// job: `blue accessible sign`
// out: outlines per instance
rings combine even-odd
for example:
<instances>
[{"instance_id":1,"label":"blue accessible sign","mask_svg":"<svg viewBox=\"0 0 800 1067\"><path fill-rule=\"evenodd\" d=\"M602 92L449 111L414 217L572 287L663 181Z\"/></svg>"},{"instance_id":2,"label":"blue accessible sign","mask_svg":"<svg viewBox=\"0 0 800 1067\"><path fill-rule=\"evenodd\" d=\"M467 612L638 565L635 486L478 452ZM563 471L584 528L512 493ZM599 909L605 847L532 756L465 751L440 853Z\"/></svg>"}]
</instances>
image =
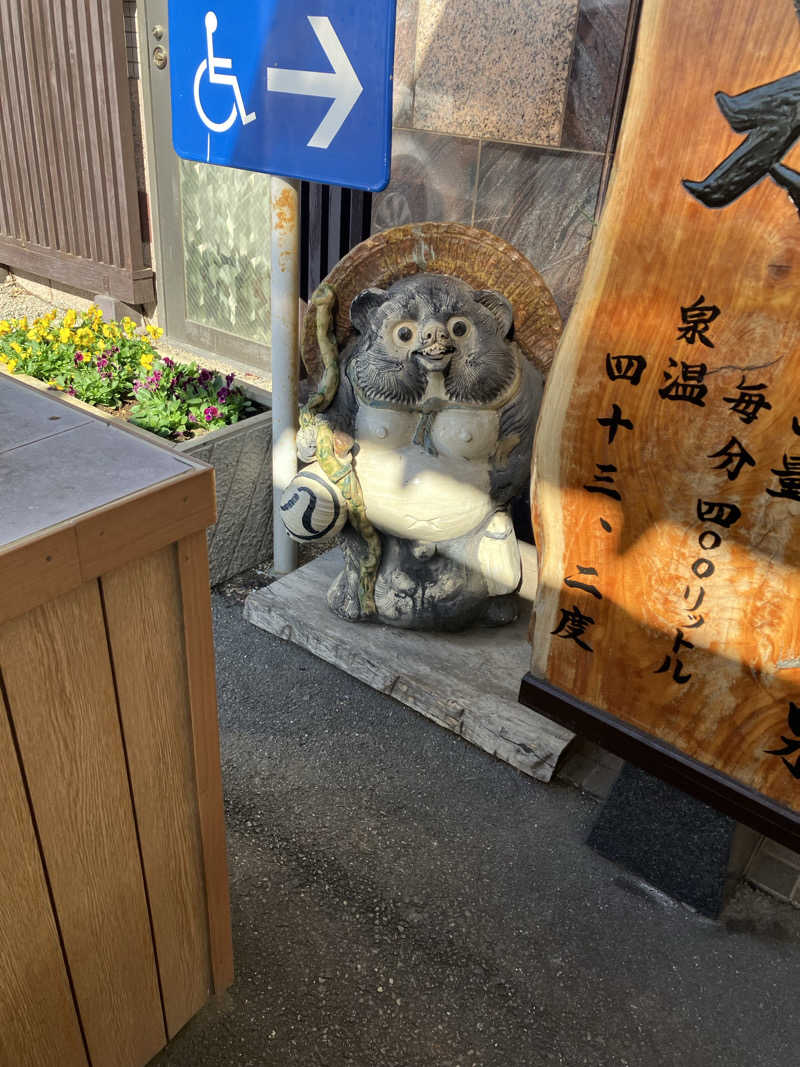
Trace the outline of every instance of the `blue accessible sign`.
<instances>
[{"instance_id":1,"label":"blue accessible sign","mask_svg":"<svg viewBox=\"0 0 800 1067\"><path fill-rule=\"evenodd\" d=\"M179 156L192 160L374 191L384 188L389 178L391 142L391 98L396 0L313 0L313 9L283 0L169 0L170 60L173 144Z\"/></svg>"}]
</instances>

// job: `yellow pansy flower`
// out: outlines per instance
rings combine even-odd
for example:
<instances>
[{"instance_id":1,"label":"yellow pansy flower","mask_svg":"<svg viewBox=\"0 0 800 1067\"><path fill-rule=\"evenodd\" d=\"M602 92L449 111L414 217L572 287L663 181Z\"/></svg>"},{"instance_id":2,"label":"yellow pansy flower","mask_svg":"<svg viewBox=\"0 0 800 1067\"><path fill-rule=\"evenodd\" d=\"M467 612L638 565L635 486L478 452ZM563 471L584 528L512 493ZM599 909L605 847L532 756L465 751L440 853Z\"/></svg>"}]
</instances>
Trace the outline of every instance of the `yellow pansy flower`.
<instances>
[{"instance_id":1,"label":"yellow pansy flower","mask_svg":"<svg viewBox=\"0 0 800 1067\"><path fill-rule=\"evenodd\" d=\"M7 368L12 374L17 366L18 360L12 359L7 362Z\"/></svg>"},{"instance_id":2,"label":"yellow pansy flower","mask_svg":"<svg viewBox=\"0 0 800 1067\"><path fill-rule=\"evenodd\" d=\"M0 336L4 335L12 331L12 327L8 320L0 320Z\"/></svg>"},{"instance_id":3,"label":"yellow pansy flower","mask_svg":"<svg viewBox=\"0 0 800 1067\"><path fill-rule=\"evenodd\" d=\"M20 356L24 354L24 351L22 347L18 342L14 341L15 342L11 342L11 349L15 352Z\"/></svg>"},{"instance_id":4,"label":"yellow pansy flower","mask_svg":"<svg viewBox=\"0 0 800 1067\"><path fill-rule=\"evenodd\" d=\"M96 339L96 336L93 330L86 326L82 326L76 331L75 340L79 345L84 346L90 345L94 343Z\"/></svg>"},{"instance_id":5,"label":"yellow pansy flower","mask_svg":"<svg viewBox=\"0 0 800 1067\"><path fill-rule=\"evenodd\" d=\"M72 332L69 328L62 326L59 331L59 341L64 344L69 343L72 339Z\"/></svg>"},{"instance_id":6,"label":"yellow pansy flower","mask_svg":"<svg viewBox=\"0 0 800 1067\"><path fill-rule=\"evenodd\" d=\"M77 320L77 313L75 309L68 309L63 319L62 325L68 329L71 329L75 324Z\"/></svg>"},{"instance_id":7,"label":"yellow pansy flower","mask_svg":"<svg viewBox=\"0 0 800 1067\"><path fill-rule=\"evenodd\" d=\"M163 334L163 329L155 326L149 323L146 327L146 332L148 333L152 340L158 340Z\"/></svg>"}]
</instances>

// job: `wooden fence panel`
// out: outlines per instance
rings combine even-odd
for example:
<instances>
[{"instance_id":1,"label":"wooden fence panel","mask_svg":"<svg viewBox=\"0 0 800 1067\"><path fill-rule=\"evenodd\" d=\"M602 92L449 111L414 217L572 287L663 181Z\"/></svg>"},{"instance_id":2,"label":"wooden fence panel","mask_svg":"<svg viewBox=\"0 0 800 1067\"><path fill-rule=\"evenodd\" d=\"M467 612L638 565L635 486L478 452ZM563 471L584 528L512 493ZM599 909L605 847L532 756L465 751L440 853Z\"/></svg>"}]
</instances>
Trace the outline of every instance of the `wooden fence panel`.
<instances>
[{"instance_id":1,"label":"wooden fence panel","mask_svg":"<svg viewBox=\"0 0 800 1067\"><path fill-rule=\"evenodd\" d=\"M136 180L134 147L122 0L0 0L0 95L4 101L4 122L0 131L0 263L95 293L106 293L135 305L154 300L153 272L146 261Z\"/></svg>"}]
</instances>

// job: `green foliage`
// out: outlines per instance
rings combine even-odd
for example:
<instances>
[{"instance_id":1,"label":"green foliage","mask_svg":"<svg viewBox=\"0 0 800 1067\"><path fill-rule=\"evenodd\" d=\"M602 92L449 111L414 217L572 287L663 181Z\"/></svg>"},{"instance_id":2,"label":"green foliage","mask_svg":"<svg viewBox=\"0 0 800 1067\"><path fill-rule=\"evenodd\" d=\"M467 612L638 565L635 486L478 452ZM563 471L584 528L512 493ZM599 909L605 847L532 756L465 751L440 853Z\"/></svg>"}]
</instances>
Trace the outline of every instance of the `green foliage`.
<instances>
[{"instance_id":1,"label":"green foliage","mask_svg":"<svg viewBox=\"0 0 800 1067\"><path fill-rule=\"evenodd\" d=\"M115 410L130 403L130 421L165 438L180 439L238 421L257 410L239 388L233 386L234 377L198 367L197 363L177 364L167 356L159 357L152 343L163 331L150 325L144 333L138 332L135 323L127 317L120 322L104 322L101 310L94 306L81 316L69 309L58 323L55 310L29 324L27 319L0 320L0 364L13 373L25 373L90 404Z\"/></svg>"},{"instance_id":2,"label":"green foliage","mask_svg":"<svg viewBox=\"0 0 800 1067\"><path fill-rule=\"evenodd\" d=\"M194 362L188 365L175 363L167 356L157 362L150 375L134 384L136 400L130 412L132 422L162 436L193 435L234 423L254 412L255 408L241 390L233 386L234 374L224 376L218 372L201 368Z\"/></svg>"}]
</instances>

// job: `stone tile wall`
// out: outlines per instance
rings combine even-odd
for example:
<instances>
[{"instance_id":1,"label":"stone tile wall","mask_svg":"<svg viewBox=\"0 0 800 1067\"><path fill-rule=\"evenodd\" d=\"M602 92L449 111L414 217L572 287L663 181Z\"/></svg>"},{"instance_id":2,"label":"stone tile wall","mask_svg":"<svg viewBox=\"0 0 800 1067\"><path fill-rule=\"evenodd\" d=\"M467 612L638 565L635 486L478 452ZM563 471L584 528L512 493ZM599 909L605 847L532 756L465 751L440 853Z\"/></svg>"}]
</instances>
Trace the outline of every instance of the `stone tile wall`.
<instances>
[{"instance_id":1,"label":"stone tile wall","mask_svg":"<svg viewBox=\"0 0 800 1067\"><path fill-rule=\"evenodd\" d=\"M572 306L591 240L631 0L397 0L392 178L386 190L373 198L373 232L412 221L456 221L493 231L519 248L545 277L565 318Z\"/></svg>"}]
</instances>

